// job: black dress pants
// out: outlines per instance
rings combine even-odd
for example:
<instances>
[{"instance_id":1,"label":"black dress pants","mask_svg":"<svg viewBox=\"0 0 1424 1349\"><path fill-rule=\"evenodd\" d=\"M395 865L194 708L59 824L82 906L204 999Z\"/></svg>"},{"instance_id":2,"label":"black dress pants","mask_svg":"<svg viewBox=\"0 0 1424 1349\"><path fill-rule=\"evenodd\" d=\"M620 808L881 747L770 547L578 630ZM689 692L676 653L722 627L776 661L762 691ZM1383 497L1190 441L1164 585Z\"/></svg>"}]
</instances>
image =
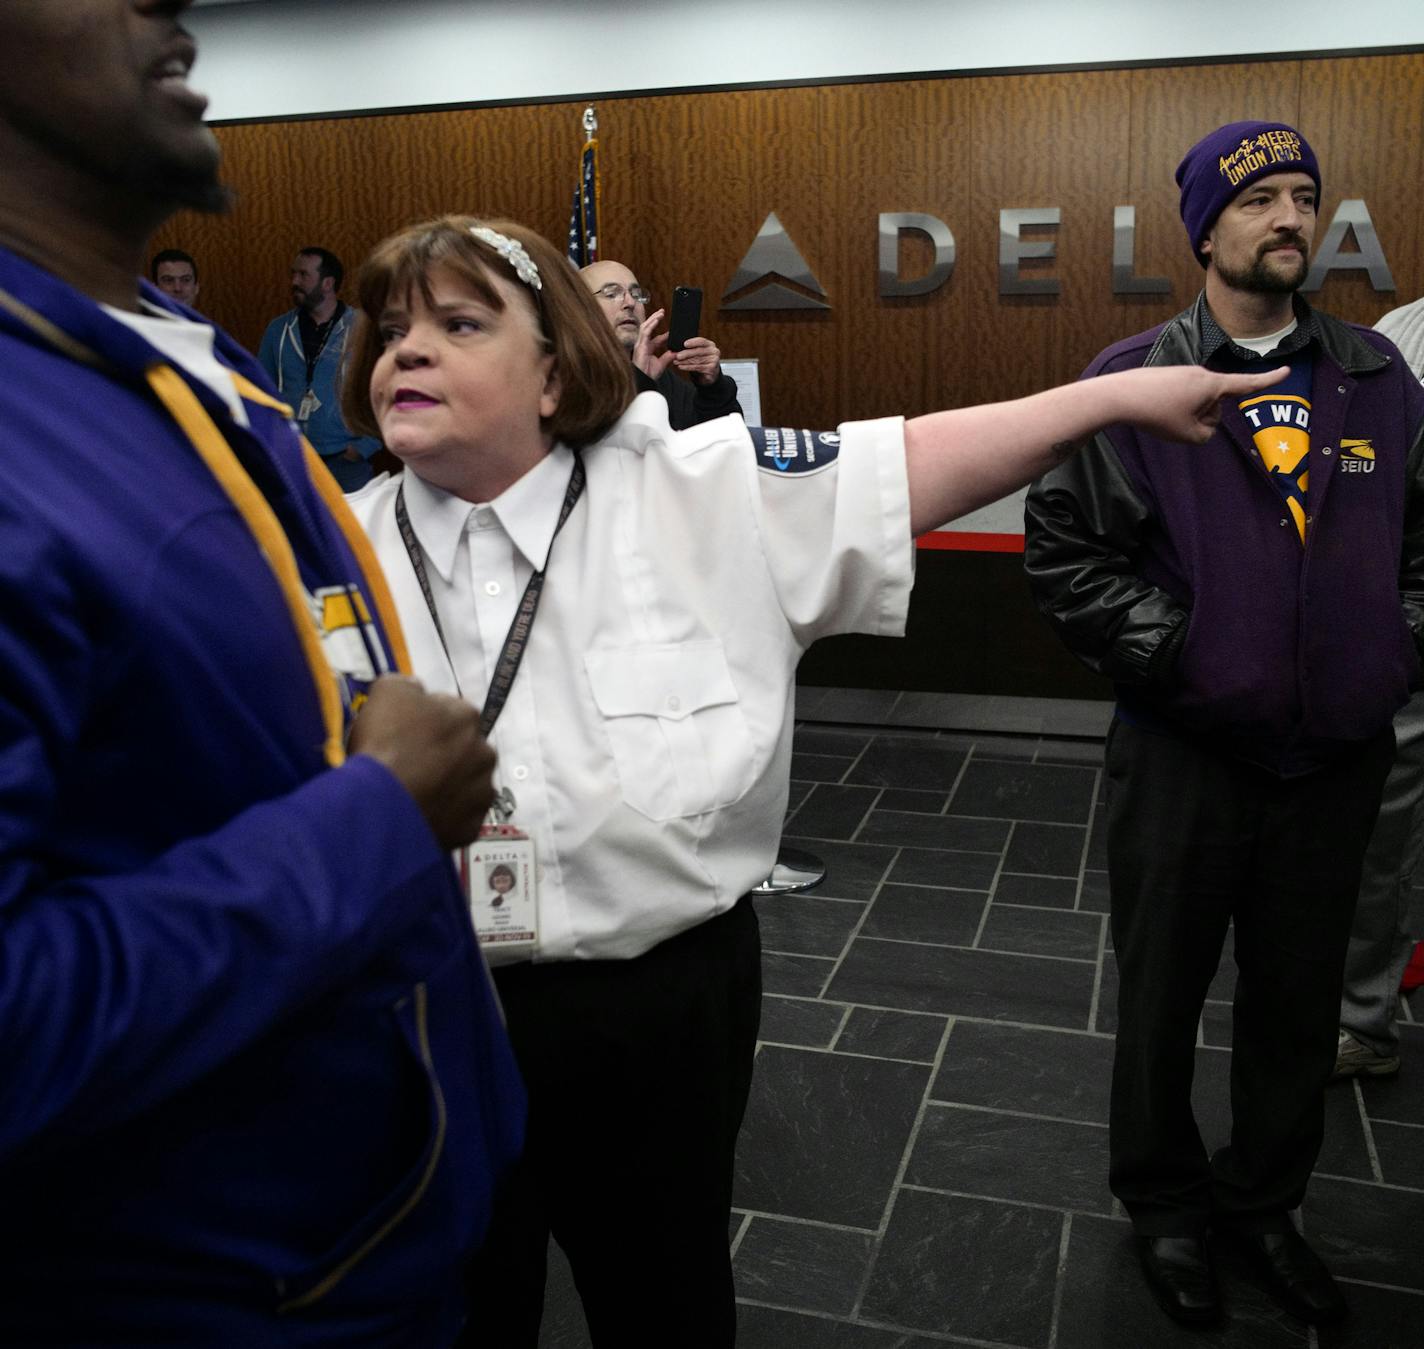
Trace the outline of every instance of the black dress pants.
<instances>
[{"instance_id":1,"label":"black dress pants","mask_svg":"<svg viewBox=\"0 0 1424 1349\"><path fill-rule=\"evenodd\" d=\"M1333 1070L1344 962L1363 859L1395 748L1391 729L1308 775L1285 779L1194 743L1114 721L1106 748L1111 929L1121 981L1110 1121L1110 1185L1142 1235L1199 1235L1212 1222L1254 1231L1280 1230L1301 1200L1323 1139L1323 1090ZM1198 1020L1221 953L1228 922L1234 923L1237 971L1231 1070L1231 1142L1208 1161L1190 1100Z\"/></svg>"},{"instance_id":2,"label":"black dress pants","mask_svg":"<svg viewBox=\"0 0 1424 1349\"><path fill-rule=\"evenodd\" d=\"M542 1311L548 1242L551 1232L569 1259L596 1349L675 1345L682 1349L725 1349L735 1341L735 1305L728 1247L734 1151L749 1092L760 1010L760 947L756 916L749 897L730 911L660 944L637 959L508 966L495 971L514 1050L528 1087L530 1104L526 1153L497 1203L493 1224L472 1273L469 1320L459 1346L482 1349L535 1349Z\"/></svg>"}]
</instances>

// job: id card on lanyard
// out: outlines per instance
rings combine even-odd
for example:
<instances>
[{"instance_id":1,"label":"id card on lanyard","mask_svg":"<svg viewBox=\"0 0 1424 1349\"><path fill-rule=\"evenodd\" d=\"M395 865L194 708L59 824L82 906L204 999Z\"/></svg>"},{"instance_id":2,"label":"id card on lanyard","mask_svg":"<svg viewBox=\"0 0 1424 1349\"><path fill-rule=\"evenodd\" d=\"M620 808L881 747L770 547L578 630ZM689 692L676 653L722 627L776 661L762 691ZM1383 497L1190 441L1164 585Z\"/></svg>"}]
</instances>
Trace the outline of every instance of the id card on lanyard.
<instances>
[{"instance_id":1,"label":"id card on lanyard","mask_svg":"<svg viewBox=\"0 0 1424 1349\"><path fill-rule=\"evenodd\" d=\"M538 869L533 838L514 821L518 804L508 786L501 786L476 842L459 851L458 864L479 941L482 945L532 954L539 941ZM487 739L506 702L526 648L540 601L548 559L545 568L532 573L501 649L481 712L480 731ZM408 516L402 486L396 493L395 518L438 637L460 694L459 677L445 637L419 544ZM575 450L570 478L554 533L555 539L585 488L586 475L581 457Z\"/></svg>"}]
</instances>

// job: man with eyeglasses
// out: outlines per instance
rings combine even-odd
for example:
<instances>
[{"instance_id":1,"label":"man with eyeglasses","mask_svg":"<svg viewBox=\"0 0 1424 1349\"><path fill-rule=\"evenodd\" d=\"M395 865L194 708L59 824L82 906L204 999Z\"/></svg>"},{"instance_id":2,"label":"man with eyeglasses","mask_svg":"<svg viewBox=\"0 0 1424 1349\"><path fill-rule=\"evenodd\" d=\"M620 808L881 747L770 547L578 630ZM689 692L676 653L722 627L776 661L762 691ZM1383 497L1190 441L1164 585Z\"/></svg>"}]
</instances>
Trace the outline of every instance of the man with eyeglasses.
<instances>
[{"instance_id":1,"label":"man with eyeglasses","mask_svg":"<svg viewBox=\"0 0 1424 1349\"><path fill-rule=\"evenodd\" d=\"M655 391L663 395L669 406L669 423L674 430L682 430L727 415L742 415L735 380L721 371L719 348L708 337L691 337L681 352L666 351L667 334L655 332L666 311L645 312L650 297L629 268L615 261L598 261L583 268L580 274L607 316L619 341L630 353L638 392ZM688 377L680 380L674 372Z\"/></svg>"}]
</instances>

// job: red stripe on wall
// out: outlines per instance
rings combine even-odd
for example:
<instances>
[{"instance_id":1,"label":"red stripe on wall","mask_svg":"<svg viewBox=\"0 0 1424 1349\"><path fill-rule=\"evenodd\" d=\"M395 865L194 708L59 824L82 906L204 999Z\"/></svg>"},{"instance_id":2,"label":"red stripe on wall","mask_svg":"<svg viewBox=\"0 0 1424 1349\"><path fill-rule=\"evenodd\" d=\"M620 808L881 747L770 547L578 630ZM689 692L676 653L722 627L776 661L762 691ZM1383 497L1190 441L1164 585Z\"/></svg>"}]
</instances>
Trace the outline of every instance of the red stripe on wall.
<instances>
[{"instance_id":1,"label":"red stripe on wall","mask_svg":"<svg viewBox=\"0 0 1424 1349\"><path fill-rule=\"evenodd\" d=\"M918 549L1012 553L1022 553L1024 548L1024 538L1023 534L934 531L919 536L916 541Z\"/></svg>"}]
</instances>

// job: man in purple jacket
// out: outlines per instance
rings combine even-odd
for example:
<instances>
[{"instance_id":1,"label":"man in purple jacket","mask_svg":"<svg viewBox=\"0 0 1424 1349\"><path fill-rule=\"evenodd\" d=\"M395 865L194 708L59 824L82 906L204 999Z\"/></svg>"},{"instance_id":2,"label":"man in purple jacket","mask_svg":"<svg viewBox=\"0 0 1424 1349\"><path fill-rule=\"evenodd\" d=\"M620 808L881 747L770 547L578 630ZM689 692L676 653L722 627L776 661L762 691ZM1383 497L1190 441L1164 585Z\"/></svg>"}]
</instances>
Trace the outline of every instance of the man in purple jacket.
<instances>
[{"instance_id":1,"label":"man in purple jacket","mask_svg":"<svg viewBox=\"0 0 1424 1349\"><path fill-rule=\"evenodd\" d=\"M484 1230L495 1179L521 1145L524 1099L448 850L472 839L491 797L492 754L468 705L380 675L404 663L404 646L370 550L252 357L137 279L151 231L178 207L220 208L217 146L187 79L195 48L176 20L187 0L6 0L0 9L0 584L0 1344L448 1347L464 1319L460 1268Z\"/></svg>"},{"instance_id":2,"label":"man in purple jacket","mask_svg":"<svg viewBox=\"0 0 1424 1349\"><path fill-rule=\"evenodd\" d=\"M1211 1324L1222 1312L1206 1238L1210 1226L1236 1246L1279 1301L1301 1320L1324 1324L1345 1314L1339 1288L1292 1224L1323 1139L1323 1090L1334 1065L1342 970L1363 857L1393 753L1391 718L1417 680L1424 619L1424 393L1387 338L1313 310L1301 297L1321 189L1318 161L1300 133L1280 123L1244 122L1221 127L1190 149L1177 171L1183 222L1206 279L1204 291L1184 314L1103 351L1086 374L1153 364L1199 363L1224 371L1291 366L1286 382L1224 410L1218 433L1198 451L1169 455L1144 434L1116 426L1032 487L1026 510L1026 568L1039 607L1075 655L1116 682L1118 703L1106 750L1111 927L1121 982L1110 1119L1110 1185L1130 1215L1147 1281L1167 1313L1186 1324ZM1231 1141L1208 1159L1190 1105L1197 1024L1231 923L1238 971L1233 1037Z\"/></svg>"}]
</instances>

